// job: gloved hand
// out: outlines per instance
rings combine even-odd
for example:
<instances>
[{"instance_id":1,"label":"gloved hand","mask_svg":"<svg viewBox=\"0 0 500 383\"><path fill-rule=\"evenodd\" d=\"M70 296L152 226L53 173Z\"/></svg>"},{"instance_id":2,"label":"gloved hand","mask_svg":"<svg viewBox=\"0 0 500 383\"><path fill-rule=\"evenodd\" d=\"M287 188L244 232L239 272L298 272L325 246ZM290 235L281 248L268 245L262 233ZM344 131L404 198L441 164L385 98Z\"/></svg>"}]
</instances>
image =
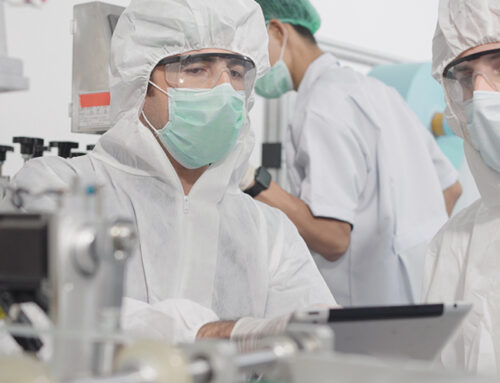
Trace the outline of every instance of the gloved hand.
<instances>
[{"instance_id":1,"label":"gloved hand","mask_svg":"<svg viewBox=\"0 0 500 383\"><path fill-rule=\"evenodd\" d=\"M240 189L240 190L244 191L252 186L255 180L255 176L256 168L252 165L250 164L249 163L245 174L239 185Z\"/></svg>"},{"instance_id":2,"label":"gloved hand","mask_svg":"<svg viewBox=\"0 0 500 383\"><path fill-rule=\"evenodd\" d=\"M256 350L258 341L262 338L268 336L278 335L284 332L289 322L292 315L288 314L286 315L269 319L254 318L246 317L239 319L236 323L232 331L230 339L237 343L238 350L242 352L248 352Z\"/></svg>"}]
</instances>

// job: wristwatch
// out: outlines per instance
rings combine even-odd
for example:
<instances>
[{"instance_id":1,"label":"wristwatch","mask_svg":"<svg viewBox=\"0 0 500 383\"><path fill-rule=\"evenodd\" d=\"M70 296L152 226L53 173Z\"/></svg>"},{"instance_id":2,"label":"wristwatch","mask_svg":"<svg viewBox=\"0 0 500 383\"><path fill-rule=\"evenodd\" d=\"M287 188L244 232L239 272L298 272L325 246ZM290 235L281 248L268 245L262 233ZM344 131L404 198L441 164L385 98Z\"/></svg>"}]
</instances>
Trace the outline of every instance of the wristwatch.
<instances>
[{"instance_id":1,"label":"wristwatch","mask_svg":"<svg viewBox=\"0 0 500 383\"><path fill-rule=\"evenodd\" d=\"M261 166L256 170L255 175L255 181L254 185L250 188L243 191L248 194L253 198L263 191L268 189L270 185L272 179L271 175L267 169Z\"/></svg>"}]
</instances>

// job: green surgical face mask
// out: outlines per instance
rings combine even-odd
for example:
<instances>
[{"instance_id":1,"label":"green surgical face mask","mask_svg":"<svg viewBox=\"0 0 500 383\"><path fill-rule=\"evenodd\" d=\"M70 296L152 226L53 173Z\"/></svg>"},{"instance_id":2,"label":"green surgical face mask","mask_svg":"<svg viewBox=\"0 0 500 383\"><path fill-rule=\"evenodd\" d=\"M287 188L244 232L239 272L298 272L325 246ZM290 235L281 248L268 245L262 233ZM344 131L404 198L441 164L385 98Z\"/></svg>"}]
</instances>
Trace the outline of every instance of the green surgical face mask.
<instances>
[{"instance_id":1,"label":"green surgical face mask","mask_svg":"<svg viewBox=\"0 0 500 383\"><path fill-rule=\"evenodd\" d=\"M261 78L256 81L255 90L258 95L268 99L277 98L290 91L293 90L293 83L290 72L286 64L283 60L285 49L287 42L287 36L286 36L282 47L279 60L273 66L268 73L267 73Z\"/></svg>"},{"instance_id":2,"label":"green surgical face mask","mask_svg":"<svg viewBox=\"0 0 500 383\"><path fill-rule=\"evenodd\" d=\"M166 92L150 81L150 84L165 94L169 97L169 120L163 129L156 131L143 112L142 114L148 124L158 136L165 147L175 160L187 169L195 169L221 160L228 154L235 144L240 131L246 120L245 96L243 92L238 92L229 84L224 84L211 89L168 88Z\"/></svg>"}]
</instances>

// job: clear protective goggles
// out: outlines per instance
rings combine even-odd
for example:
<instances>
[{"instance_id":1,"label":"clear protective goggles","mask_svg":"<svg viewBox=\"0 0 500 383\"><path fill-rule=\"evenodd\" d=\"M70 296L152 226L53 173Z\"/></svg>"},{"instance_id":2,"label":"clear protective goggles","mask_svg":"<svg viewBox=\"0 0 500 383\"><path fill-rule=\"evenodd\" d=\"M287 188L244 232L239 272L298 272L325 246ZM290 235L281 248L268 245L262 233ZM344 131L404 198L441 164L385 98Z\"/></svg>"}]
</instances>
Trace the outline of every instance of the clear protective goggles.
<instances>
[{"instance_id":1,"label":"clear protective goggles","mask_svg":"<svg viewBox=\"0 0 500 383\"><path fill-rule=\"evenodd\" d=\"M200 53L202 54L182 55L169 57L162 60L158 63L158 66L164 66L166 79L168 85L175 88L206 89L212 88L225 82L229 82L236 91L244 91L247 96L251 94L256 78L256 70L255 65L251 59L242 55L227 53Z\"/></svg>"},{"instance_id":2,"label":"clear protective goggles","mask_svg":"<svg viewBox=\"0 0 500 383\"><path fill-rule=\"evenodd\" d=\"M456 106L461 106L466 101L472 99L474 91L478 90L493 91L500 91L500 49L495 49L469 55L455 60L446 66L443 73L443 83L450 102Z\"/></svg>"}]
</instances>

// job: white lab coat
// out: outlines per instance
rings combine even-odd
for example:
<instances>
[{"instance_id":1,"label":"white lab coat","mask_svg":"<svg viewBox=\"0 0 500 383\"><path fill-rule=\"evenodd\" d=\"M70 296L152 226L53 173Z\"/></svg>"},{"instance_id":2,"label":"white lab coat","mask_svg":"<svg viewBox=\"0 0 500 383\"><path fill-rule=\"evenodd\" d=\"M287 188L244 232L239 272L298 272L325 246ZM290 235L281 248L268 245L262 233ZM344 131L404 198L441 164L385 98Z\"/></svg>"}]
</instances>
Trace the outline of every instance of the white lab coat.
<instances>
[{"instance_id":1,"label":"white lab coat","mask_svg":"<svg viewBox=\"0 0 500 383\"><path fill-rule=\"evenodd\" d=\"M318 254L313 254L322 274L338 302L343 305L363 305L407 303L418 300L421 287L425 247L433 236L446 221L447 217L442 191L457 181L457 173L441 151L430 134L421 124L397 92L374 79L365 77L348 68L341 67L332 55L324 54L310 65L298 90L295 113L287 131L285 146L287 166L292 193L307 203L314 216L332 218L350 223L353 227L350 245L346 253L337 262L329 262Z\"/></svg>"},{"instance_id":2,"label":"white lab coat","mask_svg":"<svg viewBox=\"0 0 500 383\"><path fill-rule=\"evenodd\" d=\"M203 324L220 319L237 319L243 317L271 318L316 304L335 305L334 300L296 229L283 213L258 202L241 192L238 186L246 170L254 142L248 120L243 128L233 150L222 160L210 166L185 197L179 178L152 132L139 121L151 73L162 58L205 48L218 48L250 57L255 64L257 75L261 75L268 69L267 34L260 6L251 0L132 0L120 18L113 35L111 47L111 115L113 126L99 141L94 151L89 155L69 160L53 157L30 161L12 181L15 186L39 190L50 187L67 187L75 175L98 180L102 185L104 215L109 218L120 217L131 218L138 232L139 245L127 268L124 327L175 342L191 342ZM55 209L54 201L45 198L37 201L27 201L26 210Z\"/></svg>"},{"instance_id":3,"label":"white lab coat","mask_svg":"<svg viewBox=\"0 0 500 383\"><path fill-rule=\"evenodd\" d=\"M473 373L500 374L500 175L483 163L479 153L465 140L465 150L469 164L481 194L482 198L451 219L432 241L427 254L424 283L424 297L426 302L447 302L464 301L473 303L472 312L468 315L454 340L447 345L441 354L440 361L445 367L451 369L462 368Z\"/></svg>"}]
</instances>

